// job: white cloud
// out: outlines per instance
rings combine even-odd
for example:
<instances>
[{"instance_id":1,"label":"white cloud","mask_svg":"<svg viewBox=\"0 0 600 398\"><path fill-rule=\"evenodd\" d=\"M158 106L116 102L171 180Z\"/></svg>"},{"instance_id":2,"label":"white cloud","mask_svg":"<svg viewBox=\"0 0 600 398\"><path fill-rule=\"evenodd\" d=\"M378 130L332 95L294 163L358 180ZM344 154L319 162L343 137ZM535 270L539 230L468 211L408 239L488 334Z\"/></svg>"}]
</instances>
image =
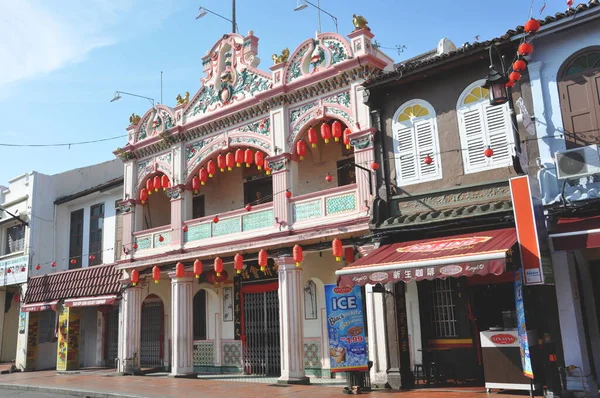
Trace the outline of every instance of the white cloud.
<instances>
[{"instance_id":1,"label":"white cloud","mask_svg":"<svg viewBox=\"0 0 600 398\"><path fill-rule=\"evenodd\" d=\"M89 52L96 48L113 44L125 35L135 34L136 28L141 28L138 17L140 8L135 7L135 0L106 1L102 0L16 0L3 2L0 13L0 87L6 88L16 82L36 77L64 67L69 64L83 60ZM159 6L162 12L160 20L170 14L160 2L150 2L154 7ZM149 9L143 6L144 13Z\"/></svg>"}]
</instances>

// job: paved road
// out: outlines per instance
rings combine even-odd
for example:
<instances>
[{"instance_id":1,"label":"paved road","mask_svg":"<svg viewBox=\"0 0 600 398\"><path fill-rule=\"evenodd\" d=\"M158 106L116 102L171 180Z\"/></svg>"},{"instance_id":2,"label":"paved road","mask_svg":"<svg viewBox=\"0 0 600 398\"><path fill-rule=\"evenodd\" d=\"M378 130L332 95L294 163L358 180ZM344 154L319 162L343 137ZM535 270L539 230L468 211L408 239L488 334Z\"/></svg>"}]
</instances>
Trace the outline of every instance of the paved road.
<instances>
[{"instance_id":1,"label":"paved road","mask_svg":"<svg viewBox=\"0 0 600 398\"><path fill-rule=\"evenodd\" d=\"M66 396L50 393L37 392L31 391L27 391L9 390L0 388L0 398L62 398Z\"/></svg>"}]
</instances>

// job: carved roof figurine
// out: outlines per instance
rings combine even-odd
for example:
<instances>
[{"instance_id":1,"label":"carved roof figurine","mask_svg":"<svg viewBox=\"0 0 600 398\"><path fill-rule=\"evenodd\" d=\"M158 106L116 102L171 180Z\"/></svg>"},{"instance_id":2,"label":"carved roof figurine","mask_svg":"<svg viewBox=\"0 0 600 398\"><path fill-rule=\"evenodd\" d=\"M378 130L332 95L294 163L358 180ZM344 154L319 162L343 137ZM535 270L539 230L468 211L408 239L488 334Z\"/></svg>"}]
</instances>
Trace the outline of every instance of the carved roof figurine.
<instances>
[{"instance_id":1,"label":"carved roof figurine","mask_svg":"<svg viewBox=\"0 0 600 398\"><path fill-rule=\"evenodd\" d=\"M285 62L287 62L290 52L288 48L284 48L286 49L283 49L280 55L273 54L272 57L272 59L275 65Z\"/></svg>"},{"instance_id":2,"label":"carved roof figurine","mask_svg":"<svg viewBox=\"0 0 600 398\"><path fill-rule=\"evenodd\" d=\"M136 125L140 122L141 118L140 116L134 113L133 112L129 119L130 125Z\"/></svg>"},{"instance_id":3,"label":"carved roof figurine","mask_svg":"<svg viewBox=\"0 0 600 398\"><path fill-rule=\"evenodd\" d=\"M186 91L185 93L185 97L182 97L181 94L178 94L177 98L176 96L177 105L183 105L188 103L190 94L189 91Z\"/></svg>"},{"instance_id":4,"label":"carved roof figurine","mask_svg":"<svg viewBox=\"0 0 600 398\"><path fill-rule=\"evenodd\" d=\"M353 14L353 17L352 22L355 27L355 30L363 29L372 30L367 26L368 22L363 16L359 15Z\"/></svg>"}]
</instances>

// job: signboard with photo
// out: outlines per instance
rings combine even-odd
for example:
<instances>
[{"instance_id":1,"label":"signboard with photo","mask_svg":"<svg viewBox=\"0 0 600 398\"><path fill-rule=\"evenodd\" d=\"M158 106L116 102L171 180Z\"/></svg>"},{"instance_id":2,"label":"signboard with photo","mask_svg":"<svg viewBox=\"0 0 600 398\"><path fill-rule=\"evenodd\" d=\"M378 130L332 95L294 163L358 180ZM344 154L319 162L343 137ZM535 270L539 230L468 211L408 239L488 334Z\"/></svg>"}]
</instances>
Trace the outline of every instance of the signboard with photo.
<instances>
[{"instance_id":1,"label":"signboard with photo","mask_svg":"<svg viewBox=\"0 0 600 398\"><path fill-rule=\"evenodd\" d=\"M522 269L518 269L515 273L515 279L514 284L516 308L518 335L523 373L526 376L533 379L533 373L530 355L528 336L525 318L525 311L523 299L523 282Z\"/></svg>"},{"instance_id":2,"label":"signboard with photo","mask_svg":"<svg viewBox=\"0 0 600 398\"><path fill-rule=\"evenodd\" d=\"M360 286L353 286L338 287L335 285L325 285L327 320L329 343L329 351L331 367L331 372L358 371L368 371L368 364L367 347L361 291Z\"/></svg>"}]
</instances>

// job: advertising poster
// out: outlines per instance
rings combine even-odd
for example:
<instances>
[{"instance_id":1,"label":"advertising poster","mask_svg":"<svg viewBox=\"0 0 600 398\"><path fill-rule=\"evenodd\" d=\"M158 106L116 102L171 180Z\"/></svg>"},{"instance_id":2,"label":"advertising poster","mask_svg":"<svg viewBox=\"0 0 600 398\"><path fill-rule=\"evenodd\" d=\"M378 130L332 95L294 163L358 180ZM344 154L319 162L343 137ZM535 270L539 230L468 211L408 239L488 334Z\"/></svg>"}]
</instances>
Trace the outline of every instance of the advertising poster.
<instances>
[{"instance_id":1,"label":"advertising poster","mask_svg":"<svg viewBox=\"0 0 600 398\"><path fill-rule=\"evenodd\" d=\"M69 308L62 306L59 315L58 336L57 355L57 371L67 371L68 340L69 314Z\"/></svg>"},{"instance_id":2,"label":"advertising poster","mask_svg":"<svg viewBox=\"0 0 600 398\"><path fill-rule=\"evenodd\" d=\"M523 373L526 377L533 379L533 374L531 362L529 346L525 316L525 312L523 298L523 282L522 269L515 270L515 282L514 286L515 296L516 310L518 333L520 347L520 351Z\"/></svg>"},{"instance_id":3,"label":"advertising poster","mask_svg":"<svg viewBox=\"0 0 600 398\"><path fill-rule=\"evenodd\" d=\"M368 371L368 365L367 344L366 339L361 292L360 286L337 287L336 285L325 285L327 320L329 343L329 351L331 367L331 372L358 371Z\"/></svg>"}]
</instances>

